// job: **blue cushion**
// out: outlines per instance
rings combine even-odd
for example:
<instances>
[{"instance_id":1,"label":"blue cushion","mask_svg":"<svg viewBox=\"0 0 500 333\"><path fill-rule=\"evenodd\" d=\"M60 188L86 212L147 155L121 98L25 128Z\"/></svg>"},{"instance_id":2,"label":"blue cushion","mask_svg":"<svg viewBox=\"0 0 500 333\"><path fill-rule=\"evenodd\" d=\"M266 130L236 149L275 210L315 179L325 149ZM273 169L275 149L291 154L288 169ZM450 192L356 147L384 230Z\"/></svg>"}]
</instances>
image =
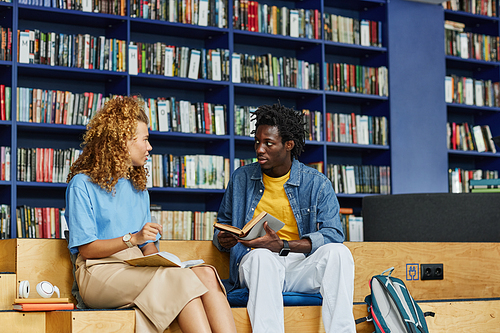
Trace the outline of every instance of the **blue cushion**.
<instances>
[{"instance_id":1,"label":"blue cushion","mask_svg":"<svg viewBox=\"0 0 500 333\"><path fill-rule=\"evenodd\" d=\"M322 305L322 297L320 293L310 294L301 293L295 292L284 292L283 294L284 306L318 306ZM241 289L236 289L229 292L227 296L229 304L233 307L246 307L248 300L248 294L249 292L247 288Z\"/></svg>"}]
</instances>

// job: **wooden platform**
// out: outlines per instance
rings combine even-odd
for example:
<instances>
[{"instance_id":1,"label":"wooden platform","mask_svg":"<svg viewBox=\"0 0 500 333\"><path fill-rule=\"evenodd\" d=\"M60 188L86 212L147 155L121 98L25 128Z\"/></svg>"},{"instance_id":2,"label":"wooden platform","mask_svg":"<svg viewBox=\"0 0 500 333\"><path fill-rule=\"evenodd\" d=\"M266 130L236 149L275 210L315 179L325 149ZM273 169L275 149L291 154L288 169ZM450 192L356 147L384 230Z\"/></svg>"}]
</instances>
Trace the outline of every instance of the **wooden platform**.
<instances>
[{"instance_id":1,"label":"wooden platform","mask_svg":"<svg viewBox=\"0 0 500 333\"><path fill-rule=\"evenodd\" d=\"M393 275L405 281L414 298L418 300L423 310L436 312L436 317L426 319L431 332L456 332L460 331L495 332L500 325L500 278L497 274L500 270L500 244L493 243L345 243L353 254L356 266L354 301L354 318L366 316L366 306L361 303L369 292L368 282L371 277L390 267L396 267ZM61 297L71 297L72 273L66 241L53 239L10 239L0 241L0 271L9 273L0 273L0 310L10 310L20 281L28 280L32 286L45 279L60 287ZM41 313L22 313L11 311L0 311L0 321L10 325L20 332L134 332L135 316L133 310L89 311L76 310ZM216 267L223 279L229 276L228 253L221 253L208 241L160 241L160 249L174 253L183 260L201 258ZM303 332L324 332L321 316L321 307L285 307L286 333ZM406 269L428 263L442 263L444 267L444 279L436 281L422 281L414 275L407 275ZM250 322L245 308L232 308L238 333L251 332ZM364 323L357 326L358 333L373 332L373 324ZM166 332L170 333L181 332L175 321ZM445 302L425 302L421 300L454 300ZM499 300L481 300L481 299L499 298Z\"/></svg>"}]
</instances>

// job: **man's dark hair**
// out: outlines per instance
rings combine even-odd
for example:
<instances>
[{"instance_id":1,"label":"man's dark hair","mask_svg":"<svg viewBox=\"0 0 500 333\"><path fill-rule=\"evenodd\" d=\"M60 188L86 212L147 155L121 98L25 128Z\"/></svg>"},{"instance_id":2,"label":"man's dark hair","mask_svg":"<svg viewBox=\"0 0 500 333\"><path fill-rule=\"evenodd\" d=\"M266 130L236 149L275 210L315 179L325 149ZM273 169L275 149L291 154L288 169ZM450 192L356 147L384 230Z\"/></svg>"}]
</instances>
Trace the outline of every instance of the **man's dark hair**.
<instances>
[{"instance_id":1,"label":"man's dark hair","mask_svg":"<svg viewBox=\"0 0 500 333\"><path fill-rule=\"evenodd\" d=\"M263 105L257 108L253 115L255 118L255 130L251 132L254 134L260 125L265 125L276 126L282 138L283 145L286 141L293 140L295 144L293 149L291 151L291 155L292 159L298 157L304 149L306 133L305 125L303 113L292 108L288 108L279 104L272 105Z\"/></svg>"}]
</instances>

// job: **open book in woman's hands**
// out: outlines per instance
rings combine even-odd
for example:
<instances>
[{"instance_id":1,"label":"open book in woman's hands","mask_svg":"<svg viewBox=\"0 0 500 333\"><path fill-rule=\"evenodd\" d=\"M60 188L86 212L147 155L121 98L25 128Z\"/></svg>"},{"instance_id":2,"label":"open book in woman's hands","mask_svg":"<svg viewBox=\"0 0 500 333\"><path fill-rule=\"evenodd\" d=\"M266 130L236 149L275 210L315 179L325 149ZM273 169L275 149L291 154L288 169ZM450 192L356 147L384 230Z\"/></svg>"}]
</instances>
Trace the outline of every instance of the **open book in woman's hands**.
<instances>
[{"instance_id":1,"label":"open book in woman's hands","mask_svg":"<svg viewBox=\"0 0 500 333\"><path fill-rule=\"evenodd\" d=\"M228 232L233 234L243 240L252 240L256 238L264 236L266 232L263 226L264 222L268 222L269 227L276 232L282 228L285 224L281 221L266 212L262 212L253 218L241 229L234 226L221 223L214 223L214 228Z\"/></svg>"},{"instance_id":2,"label":"open book in woman's hands","mask_svg":"<svg viewBox=\"0 0 500 333\"><path fill-rule=\"evenodd\" d=\"M135 266L147 266L156 267L160 266L169 267L179 267L184 268L196 266L204 263L203 259L194 260L190 260L182 262L177 256L171 253L167 252L158 252L146 256L125 260L129 264Z\"/></svg>"}]
</instances>

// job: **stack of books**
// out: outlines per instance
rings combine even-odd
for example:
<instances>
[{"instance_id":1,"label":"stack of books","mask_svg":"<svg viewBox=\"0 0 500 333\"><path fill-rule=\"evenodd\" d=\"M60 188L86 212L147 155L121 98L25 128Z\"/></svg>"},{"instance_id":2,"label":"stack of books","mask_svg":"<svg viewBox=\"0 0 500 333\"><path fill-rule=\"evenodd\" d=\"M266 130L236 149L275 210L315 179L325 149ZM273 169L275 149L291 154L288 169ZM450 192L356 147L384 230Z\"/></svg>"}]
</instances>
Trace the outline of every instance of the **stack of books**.
<instances>
[{"instance_id":1,"label":"stack of books","mask_svg":"<svg viewBox=\"0 0 500 333\"><path fill-rule=\"evenodd\" d=\"M475 193L487 193L500 192L500 179L480 179L478 180L470 180L469 185L470 183L470 192Z\"/></svg>"},{"instance_id":2,"label":"stack of books","mask_svg":"<svg viewBox=\"0 0 500 333\"><path fill-rule=\"evenodd\" d=\"M74 304L70 302L68 298L20 298L15 300L13 306L13 310L24 311L44 311L67 310L74 310Z\"/></svg>"}]
</instances>

